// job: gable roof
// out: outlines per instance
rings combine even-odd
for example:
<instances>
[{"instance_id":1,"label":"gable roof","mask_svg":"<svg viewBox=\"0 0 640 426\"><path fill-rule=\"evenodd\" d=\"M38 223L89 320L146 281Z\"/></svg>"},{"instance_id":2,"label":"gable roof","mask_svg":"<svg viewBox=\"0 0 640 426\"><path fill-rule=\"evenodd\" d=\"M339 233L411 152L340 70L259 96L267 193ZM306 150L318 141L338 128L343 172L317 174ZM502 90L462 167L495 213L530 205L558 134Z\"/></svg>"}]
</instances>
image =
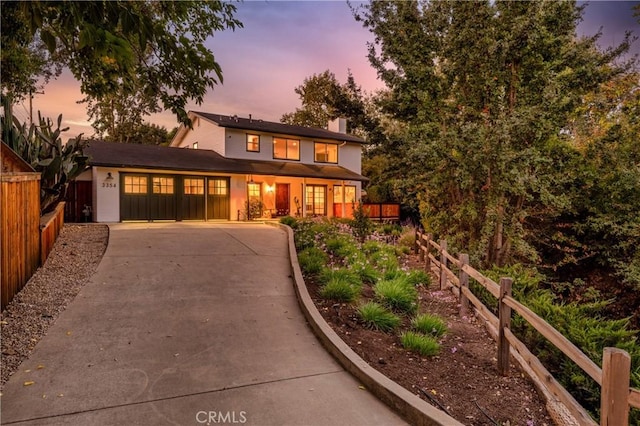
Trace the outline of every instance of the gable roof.
<instances>
[{"instance_id":1,"label":"gable roof","mask_svg":"<svg viewBox=\"0 0 640 426\"><path fill-rule=\"evenodd\" d=\"M214 151L202 149L189 149L161 146L118 143L92 140L84 151L90 157L89 165L96 166L169 170L191 172L208 172L246 174L320 178L342 180L368 181L368 179L359 174L337 165L322 165L275 161L261 161L227 158L222 156Z\"/></svg>"},{"instance_id":2,"label":"gable roof","mask_svg":"<svg viewBox=\"0 0 640 426\"><path fill-rule=\"evenodd\" d=\"M327 139L345 142L353 142L363 144L367 142L359 137L343 133L335 132L320 128L300 126L274 122L270 122L258 119L246 118L194 111L189 111L193 114L214 122L222 127L257 131L261 132L304 137L315 139Z\"/></svg>"}]
</instances>

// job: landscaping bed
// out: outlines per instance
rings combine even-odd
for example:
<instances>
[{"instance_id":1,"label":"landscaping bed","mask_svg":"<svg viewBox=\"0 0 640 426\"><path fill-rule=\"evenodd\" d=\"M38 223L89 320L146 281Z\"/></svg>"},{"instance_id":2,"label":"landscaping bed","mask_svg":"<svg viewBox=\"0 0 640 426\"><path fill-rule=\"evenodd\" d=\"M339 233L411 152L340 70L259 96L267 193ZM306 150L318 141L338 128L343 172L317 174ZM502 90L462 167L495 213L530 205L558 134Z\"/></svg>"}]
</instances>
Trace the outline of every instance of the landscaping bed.
<instances>
[{"instance_id":1,"label":"landscaping bed","mask_svg":"<svg viewBox=\"0 0 640 426\"><path fill-rule=\"evenodd\" d=\"M386 249L378 250L375 242L368 242L363 245L355 243L356 251L352 249L346 237L331 230L328 224L320 224L318 228L297 225L296 244L301 253L299 259L311 297L325 320L346 343L371 366L413 393L467 425L553 425L543 401L529 379L513 363L509 377L501 377L497 371L497 346L486 331L483 324L472 315L460 317L458 301L449 291L441 291L429 283L429 275L410 272L421 269L416 257L407 253L407 249L394 249L400 260L396 265L388 258ZM382 307L396 306L383 296L378 284L410 276L416 291L416 303L406 310L389 308L387 313L398 318L389 331L375 330L376 326L364 319L361 307L371 301ZM402 338L407 332L416 333L415 318L423 314L434 314L446 324L445 334L433 333L433 337L439 347L433 355L421 355L414 350L405 349ZM349 268L365 279L360 284L352 284L357 294L351 301L340 300L344 295L334 285ZM322 258L318 249L327 254L323 267L318 260ZM377 278L370 268L371 264L381 269ZM337 227L346 232L346 227L338 223Z\"/></svg>"}]
</instances>

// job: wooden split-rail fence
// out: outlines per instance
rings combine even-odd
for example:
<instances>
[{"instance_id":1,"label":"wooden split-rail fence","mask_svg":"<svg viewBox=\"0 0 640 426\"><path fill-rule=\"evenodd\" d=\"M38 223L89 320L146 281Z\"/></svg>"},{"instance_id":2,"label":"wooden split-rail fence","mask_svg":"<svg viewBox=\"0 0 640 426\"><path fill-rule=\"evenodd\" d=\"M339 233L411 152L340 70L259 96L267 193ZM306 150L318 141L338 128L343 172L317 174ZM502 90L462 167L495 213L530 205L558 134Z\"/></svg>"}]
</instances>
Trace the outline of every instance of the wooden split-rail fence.
<instances>
[{"instance_id":1,"label":"wooden split-rail fence","mask_svg":"<svg viewBox=\"0 0 640 426\"><path fill-rule=\"evenodd\" d=\"M434 241L431 235L417 232L415 250L424 264L426 271L434 273L438 277L440 290L450 289L460 298L460 316L467 315L472 304L478 314L484 318L489 330L495 337L498 345L497 368L500 374L508 375L511 354L531 375L538 385L564 405L580 425L598 425L585 410L573 397L549 372L532 352L511 332L510 325L513 310L568 357L601 386L601 414L600 425L628 425L630 407L640 408L640 389L630 388L631 359L626 351L616 348L604 348L602 369L565 337L543 319L512 297L512 279L507 277L501 278L498 284L469 265L469 258L467 254L452 255L447 249L447 240ZM469 279L474 280L498 300L498 317L494 315L469 288Z\"/></svg>"}]
</instances>

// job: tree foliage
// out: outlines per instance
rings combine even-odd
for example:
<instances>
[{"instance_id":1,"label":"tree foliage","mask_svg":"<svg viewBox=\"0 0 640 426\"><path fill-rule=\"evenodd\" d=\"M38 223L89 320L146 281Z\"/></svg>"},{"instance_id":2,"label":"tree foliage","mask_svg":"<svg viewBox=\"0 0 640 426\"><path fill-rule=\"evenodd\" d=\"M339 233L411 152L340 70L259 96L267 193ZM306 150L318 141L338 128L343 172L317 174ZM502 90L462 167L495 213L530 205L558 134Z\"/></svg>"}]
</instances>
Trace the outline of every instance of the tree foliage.
<instances>
[{"instance_id":1,"label":"tree foliage","mask_svg":"<svg viewBox=\"0 0 640 426\"><path fill-rule=\"evenodd\" d=\"M189 99L201 104L206 91L222 81L222 71L212 52L203 43L216 32L227 28L234 29L242 24L232 16L236 9L233 4L216 0L167 2L150 0L132 2L119 0L112 1L78 2L71 1L49 2L40 1L20 2L18 8L2 1L3 15L8 12L7 18L23 24L17 33L23 38L17 44L21 46L40 40L46 45L49 52L56 55L81 83L81 90L94 109L95 115L108 122L109 115L133 114L133 122L141 115L157 112L159 108L172 111L182 123L189 123L185 108ZM117 99L129 99L135 107L128 110L114 108L112 104ZM30 78L36 78L41 74L39 69L28 69ZM13 88L4 85L5 76L3 67L3 91ZM14 34L6 34L10 40Z\"/></svg>"},{"instance_id":2,"label":"tree foliage","mask_svg":"<svg viewBox=\"0 0 640 426\"><path fill-rule=\"evenodd\" d=\"M574 32L582 11L572 2L450 2L446 1L412 2L374 1L354 11L356 18L375 35L375 42L369 45L369 60L390 91L381 104L385 112L406 125L401 152L410 162L405 179L418 195L424 226L437 235L448 238L454 246L465 247L486 264L503 264L513 260L538 261L538 253L532 243L539 218L553 218L570 208L572 200L562 189L571 185L571 177L562 168L568 166L572 157L571 139L565 130L570 117L584 95L625 70L625 65L614 65L613 61L628 49L629 37L618 47L602 52L596 48L597 37L577 39Z\"/></svg>"}]
</instances>

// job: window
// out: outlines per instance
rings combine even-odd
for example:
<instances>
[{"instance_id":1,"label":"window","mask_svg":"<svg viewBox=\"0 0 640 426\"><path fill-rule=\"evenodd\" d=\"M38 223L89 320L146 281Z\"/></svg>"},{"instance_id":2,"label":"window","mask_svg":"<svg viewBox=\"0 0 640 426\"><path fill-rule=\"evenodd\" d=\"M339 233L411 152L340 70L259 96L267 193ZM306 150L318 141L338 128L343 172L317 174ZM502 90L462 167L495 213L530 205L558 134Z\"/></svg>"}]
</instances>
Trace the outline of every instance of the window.
<instances>
[{"instance_id":1,"label":"window","mask_svg":"<svg viewBox=\"0 0 640 426\"><path fill-rule=\"evenodd\" d=\"M336 144L315 142L314 144L315 162L330 163L338 163L338 145Z\"/></svg>"},{"instance_id":2,"label":"window","mask_svg":"<svg viewBox=\"0 0 640 426\"><path fill-rule=\"evenodd\" d=\"M194 142L192 146L194 150L195 149L198 149L198 142Z\"/></svg>"},{"instance_id":3,"label":"window","mask_svg":"<svg viewBox=\"0 0 640 426\"><path fill-rule=\"evenodd\" d=\"M224 196L228 194L228 187L226 179L209 179L208 186L208 195L219 195Z\"/></svg>"},{"instance_id":4,"label":"window","mask_svg":"<svg viewBox=\"0 0 640 426\"><path fill-rule=\"evenodd\" d=\"M300 159L299 146L299 140L292 140L288 139L274 138L273 141L273 159L279 159L298 160Z\"/></svg>"},{"instance_id":5,"label":"window","mask_svg":"<svg viewBox=\"0 0 640 426\"><path fill-rule=\"evenodd\" d=\"M124 193L129 194L147 194L147 176L124 176Z\"/></svg>"},{"instance_id":6,"label":"window","mask_svg":"<svg viewBox=\"0 0 640 426\"><path fill-rule=\"evenodd\" d=\"M174 179L170 177L152 177L152 192L155 194L174 194Z\"/></svg>"},{"instance_id":7,"label":"window","mask_svg":"<svg viewBox=\"0 0 640 426\"><path fill-rule=\"evenodd\" d=\"M250 201L256 200L260 201L261 199L261 184L259 183L255 183L252 182L248 183L248 196Z\"/></svg>"},{"instance_id":8,"label":"window","mask_svg":"<svg viewBox=\"0 0 640 426\"><path fill-rule=\"evenodd\" d=\"M346 204L351 204L356 202L356 187L349 185L345 185L345 195L344 200ZM334 201L333 199L334 204L339 204L343 203L342 189L342 185L334 185L333 194L334 192Z\"/></svg>"},{"instance_id":9,"label":"window","mask_svg":"<svg viewBox=\"0 0 640 426\"><path fill-rule=\"evenodd\" d=\"M200 178L184 178L184 194L189 195L200 195L204 194L204 179Z\"/></svg>"},{"instance_id":10,"label":"window","mask_svg":"<svg viewBox=\"0 0 640 426\"><path fill-rule=\"evenodd\" d=\"M307 215L319 215L326 216L326 186L316 185L307 185L306 188L305 206L305 210Z\"/></svg>"},{"instance_id":11,"label":"window","mask_svg":"<svg viewBox=\"0 0 640 426\"><path fill-rule=\"evenodd\" d=\"M246 150L250 152L259 152L260 150L260 139L259 135L247 134L247 139Z\"/></svg>"}]
</instances>

